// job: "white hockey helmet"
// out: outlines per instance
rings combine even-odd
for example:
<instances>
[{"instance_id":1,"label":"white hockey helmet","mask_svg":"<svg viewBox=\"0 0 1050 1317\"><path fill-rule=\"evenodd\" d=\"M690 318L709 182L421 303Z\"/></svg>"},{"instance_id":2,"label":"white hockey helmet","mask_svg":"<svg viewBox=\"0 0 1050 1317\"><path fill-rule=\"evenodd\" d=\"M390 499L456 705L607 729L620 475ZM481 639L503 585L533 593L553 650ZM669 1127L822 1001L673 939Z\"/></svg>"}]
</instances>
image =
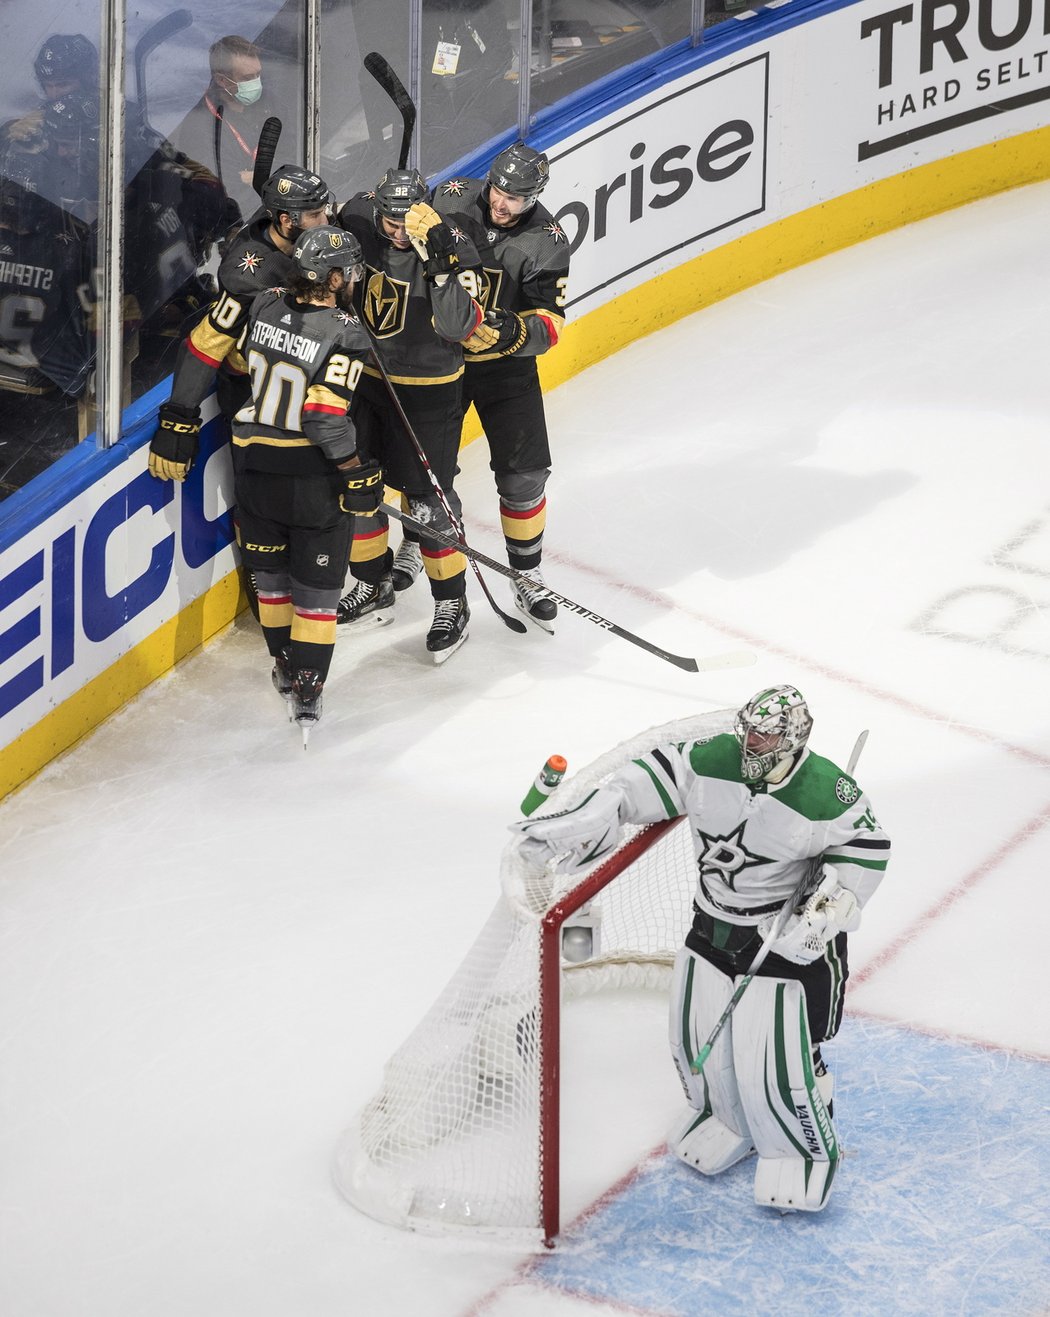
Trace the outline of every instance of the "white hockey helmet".
<instances>
[{"instance_id":1,"label":"white hockey helmet","mask_svg":"<svg viewBox=\"0 0 1050 1317\"><path fill-rule=\"evenodd\" d=\"M745 781L756 782L769 776L780 764L800 753L807 743L813 722L806 701L798 689L790 685L781 685L759 692L737 712L734 731L741 747L741 769Z\"/></svg>"}]
</instances>

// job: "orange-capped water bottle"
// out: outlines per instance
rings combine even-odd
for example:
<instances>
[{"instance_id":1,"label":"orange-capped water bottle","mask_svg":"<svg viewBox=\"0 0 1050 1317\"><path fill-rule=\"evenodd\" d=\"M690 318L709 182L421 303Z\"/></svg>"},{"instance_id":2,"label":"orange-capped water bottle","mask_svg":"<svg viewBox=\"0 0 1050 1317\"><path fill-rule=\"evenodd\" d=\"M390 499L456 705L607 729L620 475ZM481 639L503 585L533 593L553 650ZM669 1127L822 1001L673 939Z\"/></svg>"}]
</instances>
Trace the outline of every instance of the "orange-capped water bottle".
<instances>
[{"instance_id":1,"label":"orange-capped water bottle","mask_svg":"<svg viewBox=\"0 0 1050 1317\"><path fill-rule=\"evenodd\" d=\"M521 804L522 815L528 816L537 810L560 783L567 769L567 760L560 755L555 754L550 756L540 771Z\"/></svg>"}]
</instances>

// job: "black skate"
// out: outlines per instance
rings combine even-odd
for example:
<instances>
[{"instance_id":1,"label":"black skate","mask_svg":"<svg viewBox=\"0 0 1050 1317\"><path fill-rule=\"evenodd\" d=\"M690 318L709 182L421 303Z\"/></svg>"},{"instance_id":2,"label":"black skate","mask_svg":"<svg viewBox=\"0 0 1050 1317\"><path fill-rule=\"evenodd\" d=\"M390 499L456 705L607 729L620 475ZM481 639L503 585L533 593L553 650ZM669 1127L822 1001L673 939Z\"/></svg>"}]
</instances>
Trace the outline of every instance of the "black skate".
<instances>
[{"instance_id":1,"label":"black skate","mask_svg":"<svg viewBox=\"0 0 1050 1317\"><path fill-rule=\"evenodd\" d=\"M294 697L293 687L294 675L291 665L289 647L285 646L274 657L274 666L272 670L272 678L273 684L279 695L288 702L288 716L290 720L294 715L293 701Z\"/></svg>"},{"instance_id":2,"label":"black skate","mask_svg":"<svg viewBox=\"0 0 1050 1317\"><path fill-rule=\"evenodd\" d=\"M319 672L313 669L299 669L294 675L292 692L293 698L293 714L295 722L301 727L304 749L306 746L310 732L320 719L322 712L322 696L324 683Z\"/></svg>"},{"instance_id":3,"label":"black skate","mask_svg":"<svg viewBox=\"0 0 1050 1317\"><path fill-rule=\"evenodd\" d=\"M377 585L357 580L350 592L341 598L338 605L336 618L337 624L352 624L367 621L383 625L393 621L393 608L396 600L391 577L386 574Z\"/></svg>"},{"instance_id":4,"label":"black skate","mask_svg":"<svg viewBox=\"0 0 1050 1317\"><path fill-rule=\"evenodd\" d=\"M408 589L423 570L423 561L419 545L407 539L403 539L394 558L391 575L394 591L399 592Z\"/></svg>"},{"instance_id":5,"label":"black skate","mask_svg":"<svg viewBox=\"0 0 1050 1317\"><path fill-rule=\"evenodd\" d=\"M557 615L557 605L551 598L519 578L512 582L512 593L515 606L525 619L532 622L552 635ZM543 583L543 578L540 570L538 566L528 570L525 574L536 582Z\"/></svg>"},{"instance_id":6,"label":"black skate","mask_svg":"<svg viewBox=\"0 0 1050 1317\"><path fill-rule=\"evenodd\" d=\"M467 639L467 625L469 621L469 607L464 597L435 601L435 610L432 624L426 638L426 649L433 654L435 663L440 664L446 661Z\"/></svg>"}]
</instances>

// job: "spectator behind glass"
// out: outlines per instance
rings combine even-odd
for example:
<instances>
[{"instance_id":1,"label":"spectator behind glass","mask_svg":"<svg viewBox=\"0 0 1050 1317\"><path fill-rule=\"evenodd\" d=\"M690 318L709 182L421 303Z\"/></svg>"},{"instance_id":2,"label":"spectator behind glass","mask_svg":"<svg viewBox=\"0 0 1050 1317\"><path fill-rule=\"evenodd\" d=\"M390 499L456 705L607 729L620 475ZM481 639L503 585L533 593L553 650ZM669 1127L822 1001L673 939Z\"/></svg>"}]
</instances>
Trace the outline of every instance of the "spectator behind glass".
<instances>
[{"instance_id":1,"label":"spectator behind glass","mask_svg":"<svg viewBox=\"0 0 1050 1317\"><path fill-rule=\"evenodd\" d=\"M174 145L193 160L198 161L217 177L246 219L259 208L259 200L252 187L252 177L260 130L267 117L275 112L258 47L244 37L229 34L213 44L209 53L211 80L203 95L172 135Z\"/></svg>"}]
</instances>

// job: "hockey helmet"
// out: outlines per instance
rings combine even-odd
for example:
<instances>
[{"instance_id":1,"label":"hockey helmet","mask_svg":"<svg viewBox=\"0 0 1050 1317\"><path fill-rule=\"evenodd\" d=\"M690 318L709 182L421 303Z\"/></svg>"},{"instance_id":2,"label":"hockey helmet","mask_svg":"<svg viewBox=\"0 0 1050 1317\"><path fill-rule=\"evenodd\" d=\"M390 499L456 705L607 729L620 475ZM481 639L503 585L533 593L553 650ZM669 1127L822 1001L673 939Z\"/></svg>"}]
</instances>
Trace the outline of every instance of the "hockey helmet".
<instances>
[{"instance_id":1,"label":"hockey helmet","mask_svg":"<svg viewBox=\"0 0 1050 1317\"><path fill-rule=\"evenodd\" d=\"M790 685L781 685L761 691L738 711L735 722L735 734L740 744L742 775L746 781L756 782L768 777L779 765L799 754L806 745L813 723L806 701L798 689Z\"/></svg>"},{"instance_id":2,"label":"hockey helmet","mask_svg":"<svg viewBox=\"0 0 1050 1317\"><path fill-rule=\"evenodd\" d=\"M549 161L545 154L520 142L512 145L498 154L493 161L486 180L487 184L533 204L549 180Z\"/></svg>"},{"instance_id":3,"label":"hockey helmet","mask_svg":"<svg viewBox=\"0 0 1050 1317\"><path fill-rule=\"evenodd\" d=\"M282 213L288 214L294 225L299 226L303 213L318 210L329 205L332 199L330 191L323 179L302 167L293 165L281 165L263 184L260 195L263 207L275 222Z\"/></svg>"},{"instance_id":4,"label":"hockey helmet","mask_svg":"<svg viewBox=\"0 0 1050 1317\"><path fill-rule=\"evenodd\" d=\"M409 209L418 202L429 200L431 193L426 181L417 169L389 169L373 192L376 222L378 227L380 218L385 218L399 223L403 221Z\"/></svg>"},{"instance_id":5,"label":"hockey helmet","mask_svg":"<svg viewBox=\"0 0 1050 1317\"><path fill-rule=\"evenodd\" d=\"M332 269L340 270L347 283L362 279L364 271L360 244L354 235L340 228L332 226L318 226L303 233L293 250L293 259L297 267L306 279L312 282L324 283Z\"/></svg>"},{"instance_id":6,"label":"hockey helmet","mask_svg":"<svg viewBox=\"0 0 1050 1317\"><path fill-rule=\"evenodd\" d=\"M34 62L34 69L39 82L46 92L47 84L58 84L72 88L76 86L83 90L96 90L99 79L99 56L96 47L82 34L53 34L44 42Z\"/></svg>"}]
</instances>

